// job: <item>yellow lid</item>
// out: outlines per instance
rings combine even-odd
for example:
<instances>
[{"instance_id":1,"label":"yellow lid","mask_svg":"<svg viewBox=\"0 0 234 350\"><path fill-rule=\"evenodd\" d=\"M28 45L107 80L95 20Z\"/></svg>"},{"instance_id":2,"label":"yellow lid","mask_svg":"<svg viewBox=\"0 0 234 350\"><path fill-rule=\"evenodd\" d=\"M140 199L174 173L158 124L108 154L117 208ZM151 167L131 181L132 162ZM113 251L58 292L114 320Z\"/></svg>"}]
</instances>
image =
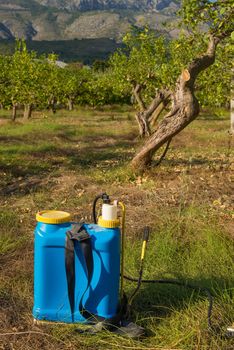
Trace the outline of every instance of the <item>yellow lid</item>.
<instances>
[{"instance_id":1,"label":"yellow lid","mask_svg":"<svg viewBox=\"0 0 234 350\"><path fill-rule=\"evenodd\" d=\"M46 211L41 211L37 213L36 218L37 221L40 222L50 224L59 224L69 222L71 219L71 215L68 213L63 211L49 210L44 210Z\"/></svg>"},{"instance_id":2,"label":"yellow lid","mask_svg":"<svg viewBox=\"0 0 234 350\"><path fill-rule=\"evenodd\" d=\"M120 226L120 221L119 219L113 220L106 220L102 219L102 217L101 215L98 219L98 225L105 228L115 228Z\"/></svg>"}]
</instances>

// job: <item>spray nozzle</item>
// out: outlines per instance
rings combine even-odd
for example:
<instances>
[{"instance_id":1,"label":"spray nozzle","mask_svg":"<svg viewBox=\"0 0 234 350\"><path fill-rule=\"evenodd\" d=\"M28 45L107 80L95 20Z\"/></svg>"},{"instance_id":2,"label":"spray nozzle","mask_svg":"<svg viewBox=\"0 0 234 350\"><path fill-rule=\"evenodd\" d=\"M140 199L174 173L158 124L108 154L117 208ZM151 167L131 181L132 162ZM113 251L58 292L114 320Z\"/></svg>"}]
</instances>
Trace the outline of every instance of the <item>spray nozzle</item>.
<instances>
[{"instance_id":1,"label":"spray nozzle","mask_svg":"<svg viewBox=\"0 0 234 350\"><path fill-rule=\"evenodd\" d=\"M104 193L103 192L101 199L102 197L103 203L107 204L111 204L109 203L111 202L108 194Z\"/></svg>"}]
</instances>

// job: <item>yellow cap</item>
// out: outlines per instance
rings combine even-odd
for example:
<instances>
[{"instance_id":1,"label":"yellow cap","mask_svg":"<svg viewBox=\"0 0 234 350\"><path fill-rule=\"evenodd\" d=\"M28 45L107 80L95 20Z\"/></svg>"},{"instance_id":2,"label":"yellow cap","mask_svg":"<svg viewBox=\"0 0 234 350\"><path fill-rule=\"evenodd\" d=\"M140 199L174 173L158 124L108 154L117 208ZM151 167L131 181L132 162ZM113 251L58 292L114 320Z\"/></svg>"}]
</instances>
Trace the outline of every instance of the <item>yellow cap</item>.
<instances>
[{"instance_id":1,"label":"yellow cap","mask_svg":"<svg viewBox=\"0 0 234 350\"><path fill-rule=\"evenodd\" d=\"M102 216L100 216L98 220L98 225L105 228L115 228L120 226L120 221L119 219L113 220L106 220L102 219Z\"/></svg>"},{"instance_id":2,"label":"yellow cap","mask_svg":"<svg viewBox=\"0 0 234 350\"><path fill-rule=\"evenodd\" d=\"M37 221L40 222L48 224L59 224L69 222L71 219L71 215L68 213L63 211L49 210L44 210L46 211L41 211L37 213L36 218Z\"/></svg>"}]
</instances>

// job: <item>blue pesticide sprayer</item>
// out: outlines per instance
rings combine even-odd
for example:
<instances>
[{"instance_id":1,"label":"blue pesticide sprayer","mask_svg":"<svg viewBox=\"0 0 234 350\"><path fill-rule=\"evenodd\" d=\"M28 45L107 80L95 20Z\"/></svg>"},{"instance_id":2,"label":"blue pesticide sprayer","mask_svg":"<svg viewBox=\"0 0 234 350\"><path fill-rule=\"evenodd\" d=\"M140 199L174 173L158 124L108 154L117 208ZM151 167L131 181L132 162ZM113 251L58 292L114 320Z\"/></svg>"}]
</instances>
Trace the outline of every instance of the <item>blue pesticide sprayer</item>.
<instances>
[{"instance_id":1,"label":"blue pesticide sprayer","mask_svg":"<svg viewBox=\"0 0 234 350\"><path fill-rule=\"evenodd\" d=\"M112 320L118 315L120 301L123 296L124 241L125 207L123 203L115 201L111 202L108 195L104 194L96 197L93 207L94 224L82 223L72 223L70 214L62 211L40 211L36 217L38 223L35 230L34 253L34 299L33 316L36 323L42 321L49 321L67 323L93 323L105 320ZM102 199L102 215L97 218L96 213L96 206L99 199ZM121 207L122 215L120 215L120 209Z\"/></svg>"}]
</instances>

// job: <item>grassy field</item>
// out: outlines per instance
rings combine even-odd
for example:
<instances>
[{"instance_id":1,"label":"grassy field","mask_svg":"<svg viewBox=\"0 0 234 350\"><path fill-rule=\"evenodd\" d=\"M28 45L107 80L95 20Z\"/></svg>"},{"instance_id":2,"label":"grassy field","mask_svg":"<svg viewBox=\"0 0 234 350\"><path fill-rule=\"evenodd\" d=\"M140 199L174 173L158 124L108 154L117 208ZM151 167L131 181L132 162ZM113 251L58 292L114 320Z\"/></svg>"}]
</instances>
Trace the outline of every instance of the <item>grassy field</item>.
<instances>
[{"instance_id":1,"label":"grassy field","mask_svg":"<svg viewBox=\"0 0 234 350\"><path fill-rule=\"evenodd\" d=\"M234 350L234 339L225 337L225 328L234 321L234 305L233 288L234 284L233 201L232 175L233 171L231 141L228 135L229 122L227 113L216 115L212 113L202 114L196 121L173 140L170 151L160 167L150 169L142 176L134 175L127 165L139 145L133 111L127 107L116 107L94 110L83 108L73 112L61 111L54 116L47 112L34 113L32 121L25 123L20 119L15 123L9 122L9 112L0 111L0 203L1 207L0 218L0 349L8 350L55 349L99 349ZM33 234L36 211L44 209L59 209L71 212L77 220L90 220L92 199L104 190L114 198L120 199L127 204L127 230L126 271L133 276L137 276L140 257L142 228L147 224L152 228L146 256L144 278L173 278L189 282L195 285L210 288L214 296L212 319L214 329L207 331L207 311L208 303L206 295L179 287L167 285L143 285L133 302L132 320L146 329L148 337L137 341L105 332L94 336L80 335L75 331L76 327L59 325L41 326L33 325L31 312L33 304ZM134 288L134 284L126 282L125 288L128 295Z\"/></svg>"}]
</instances>

